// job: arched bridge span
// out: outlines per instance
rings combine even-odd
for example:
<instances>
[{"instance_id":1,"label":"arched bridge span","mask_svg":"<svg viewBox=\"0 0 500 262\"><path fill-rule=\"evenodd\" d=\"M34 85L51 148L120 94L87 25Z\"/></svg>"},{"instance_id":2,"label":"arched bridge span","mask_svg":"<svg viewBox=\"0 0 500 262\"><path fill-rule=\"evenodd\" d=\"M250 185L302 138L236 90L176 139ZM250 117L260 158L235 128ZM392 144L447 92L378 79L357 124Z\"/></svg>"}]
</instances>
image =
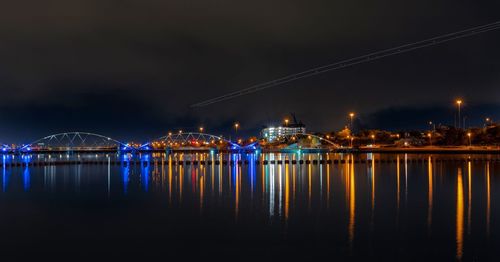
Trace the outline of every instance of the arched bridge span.
<instances>
[{"instance_id":1,"label":"arched bridge span","mask_svg":"<svg viewBox=\"0 0 500 262\"><path fill-rule=\"evenodd\" d=\"M41 138L19 148L23 151L86 151L125 150L132 149L129 145L107 136L93 133L83 132L68 132L62 133L54 134Z\"/></svg>"},{"instance_id":2,"label":"arched bridge span","mask_svg":"<svg viewBox=\"0 0 500 262\"><path fill-rule=\"evenodd\" d=\"M192 132L169 133L168 135L160 137L142 146L142 148L148 147L152 147L152 149L175 148L215 148L238 149L242 147L239 144L223 137L206 133Z\"/></svg>"}]
</instances>

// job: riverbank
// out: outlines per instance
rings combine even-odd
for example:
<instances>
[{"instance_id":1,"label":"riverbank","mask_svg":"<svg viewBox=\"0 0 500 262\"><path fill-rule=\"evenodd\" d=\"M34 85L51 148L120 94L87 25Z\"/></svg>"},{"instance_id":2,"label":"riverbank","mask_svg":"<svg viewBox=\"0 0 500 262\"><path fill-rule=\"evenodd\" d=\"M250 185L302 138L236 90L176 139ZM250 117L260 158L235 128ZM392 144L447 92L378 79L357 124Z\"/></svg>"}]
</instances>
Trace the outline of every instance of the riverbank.
<instances>
[{"instance_id":1,"label":"riverbank","mask_svg":"<svg viewBox=\"0 0 500 262\"><path fill-rule=\"evenodd\" d=\"M479 153L496 154L500 154L500 146L448 146L444 147L434 146L424 146L422 147L362 147L354 149L347 149L346 152L352 152L375 153L441 153L445 154L458 153ZM339 150L342 151L342 149Z\"/></svg>"}]
</instances>

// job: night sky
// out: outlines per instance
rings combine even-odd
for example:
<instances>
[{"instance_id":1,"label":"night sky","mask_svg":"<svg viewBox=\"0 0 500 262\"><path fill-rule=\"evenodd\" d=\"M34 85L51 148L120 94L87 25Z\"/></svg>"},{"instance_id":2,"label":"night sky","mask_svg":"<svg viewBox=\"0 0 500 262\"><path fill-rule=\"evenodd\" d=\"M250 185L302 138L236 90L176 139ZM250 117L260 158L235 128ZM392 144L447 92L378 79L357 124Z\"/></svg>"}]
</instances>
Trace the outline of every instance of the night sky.
<instances>
[{"instance_id":1,"label":"night sky","mask_svg":"<svg viewBox=\"0 0 500 262\"><path fill-rule=\"evenodd\" d=\"M438 1L406 0L377 1L287 0L244 1L226 0L215 1L157 0L18 0L2 2L0 10L0 142L29 142L39 137L61 131L92 131L124 140L145 140L163 135L170 130L195 130L202 124L209 133L228 133L234 121L240 121L243 133L257 132L263 125L274 124L291 112L295 112L311 131L329 131L338 129L345 125L349 110L358 113L357 123L360 127L393 129L408 128L426 128L429 119L436 123L453 124L454 99L460 97L464 100L463 111L468 123L479 125L486 116L500 120L500 30L486 33L289 83L282 86L203 108L193 109L188 105L229 92L307 69L391 47L500 20L500 1Z\"/></svg>"}]
</instances>

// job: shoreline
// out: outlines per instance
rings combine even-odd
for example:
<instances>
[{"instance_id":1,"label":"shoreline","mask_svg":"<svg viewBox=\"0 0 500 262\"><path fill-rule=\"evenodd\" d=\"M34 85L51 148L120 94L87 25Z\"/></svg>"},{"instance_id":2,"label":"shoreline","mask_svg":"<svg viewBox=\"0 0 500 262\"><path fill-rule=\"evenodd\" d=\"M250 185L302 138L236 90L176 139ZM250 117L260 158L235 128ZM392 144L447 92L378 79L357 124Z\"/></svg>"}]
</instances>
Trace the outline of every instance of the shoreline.
<instances>
[{"instance_id":1,"label":"shoreline","mask_svg":"<svg viewBox=\"0 0 500 262\"><path fill-rule=\"evenodd\" d=\"M500 154L500 147L488 146L473 146L471 147L468 146L464 147L403 147L394 147L372 148L367 147L359 148L354 150L361 153L426 153L449 154L454 154L473 153L496 154Z\"/></svg>"}]
</instances>

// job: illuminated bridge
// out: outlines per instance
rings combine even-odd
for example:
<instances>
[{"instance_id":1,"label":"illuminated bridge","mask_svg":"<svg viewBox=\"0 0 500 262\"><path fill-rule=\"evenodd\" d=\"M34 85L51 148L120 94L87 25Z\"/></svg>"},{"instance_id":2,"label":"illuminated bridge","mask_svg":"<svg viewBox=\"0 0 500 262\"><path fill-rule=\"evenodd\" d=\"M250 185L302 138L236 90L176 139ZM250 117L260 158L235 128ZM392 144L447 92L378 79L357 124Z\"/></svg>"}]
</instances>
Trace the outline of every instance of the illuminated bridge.
<instances>
[{"instance_id":1,"label":"illuminated bridge","mask_svg":"<svg viewBox=\"0 0 500 262\"><path fill-rule=\"evenodd\" d=\"M0 149L2 152L6 152L12 150L9 148L11 147L6 144L4 144L0 142Z\"/></svg>"},{"instance_id":2,"label":"illuminated bridge","mask_svg":"<svg viewBox=\"0 0 500 262\"><path fill-rule=\"evenodd\" d=\"M25 153L32 152L93 152L142 151L189 150L197 150L201 151L212 150L235 151L250 149L256 149L256 143L244 145L240 145L223 137L204 133L197 133L193 132L170 134L153 140L144 144L135 145L119 141L110 137L94 133L82 132L69 132L50 135L36 140L28 144L23 145L15 150L11 150L8 146L2 146L4 152L16 151Z\"/></svg>"},{"instance_id":3,"label":"illuminated bridge","mask_svg":"<svg viewBox=\"0 0 500 262\"><path fill-rule=\"evenodd\" d=\"M255 149L255 143L244 145L239 144L223 137L205 133L191 132L184 133L180 132L174 134L172 133L153 140L142 146L141 149L152 150L209 150L213 149L220 150L236 150Z\"/></svg>"},{"instance_id":4,"label":"illuminated bridge","mask_svg":"<svg viewBox=\"0 0 500 262\"><path fill-rule=\"evenodd\" d=\"M50 135L39 139L23 146L19 148L19 151L24 152L56 152L79 151L106 151L133 150L133 148L127 144L99 134L83 132L70 132L66 133L62 133Z\"/></svg>"},{"instance_id":5,"label":"illuminated bridge","mask_svg":"<svg viewBox=\"0 0 500 262\"><path fill-rule=\"evenodd\" d=\"M50 135L36 140L15 149L10 148L8 145L0 144L1 152L7 153L14 152L28 153L31 152L98 152L163 151L213 151L229 151L244 152L262 149L267 150L328 149L336 149L341 147L327 138L318 136L313 134L302 134L285 136L279 137L278 141L271 143L263 143L251 140L235 142L223 137L206 133L190 132L169 133L168 135L160 137L149 142L135 145L119 141L110 137L94 133L82 132L69 132Z\"/></svg>"}]
</instances>

